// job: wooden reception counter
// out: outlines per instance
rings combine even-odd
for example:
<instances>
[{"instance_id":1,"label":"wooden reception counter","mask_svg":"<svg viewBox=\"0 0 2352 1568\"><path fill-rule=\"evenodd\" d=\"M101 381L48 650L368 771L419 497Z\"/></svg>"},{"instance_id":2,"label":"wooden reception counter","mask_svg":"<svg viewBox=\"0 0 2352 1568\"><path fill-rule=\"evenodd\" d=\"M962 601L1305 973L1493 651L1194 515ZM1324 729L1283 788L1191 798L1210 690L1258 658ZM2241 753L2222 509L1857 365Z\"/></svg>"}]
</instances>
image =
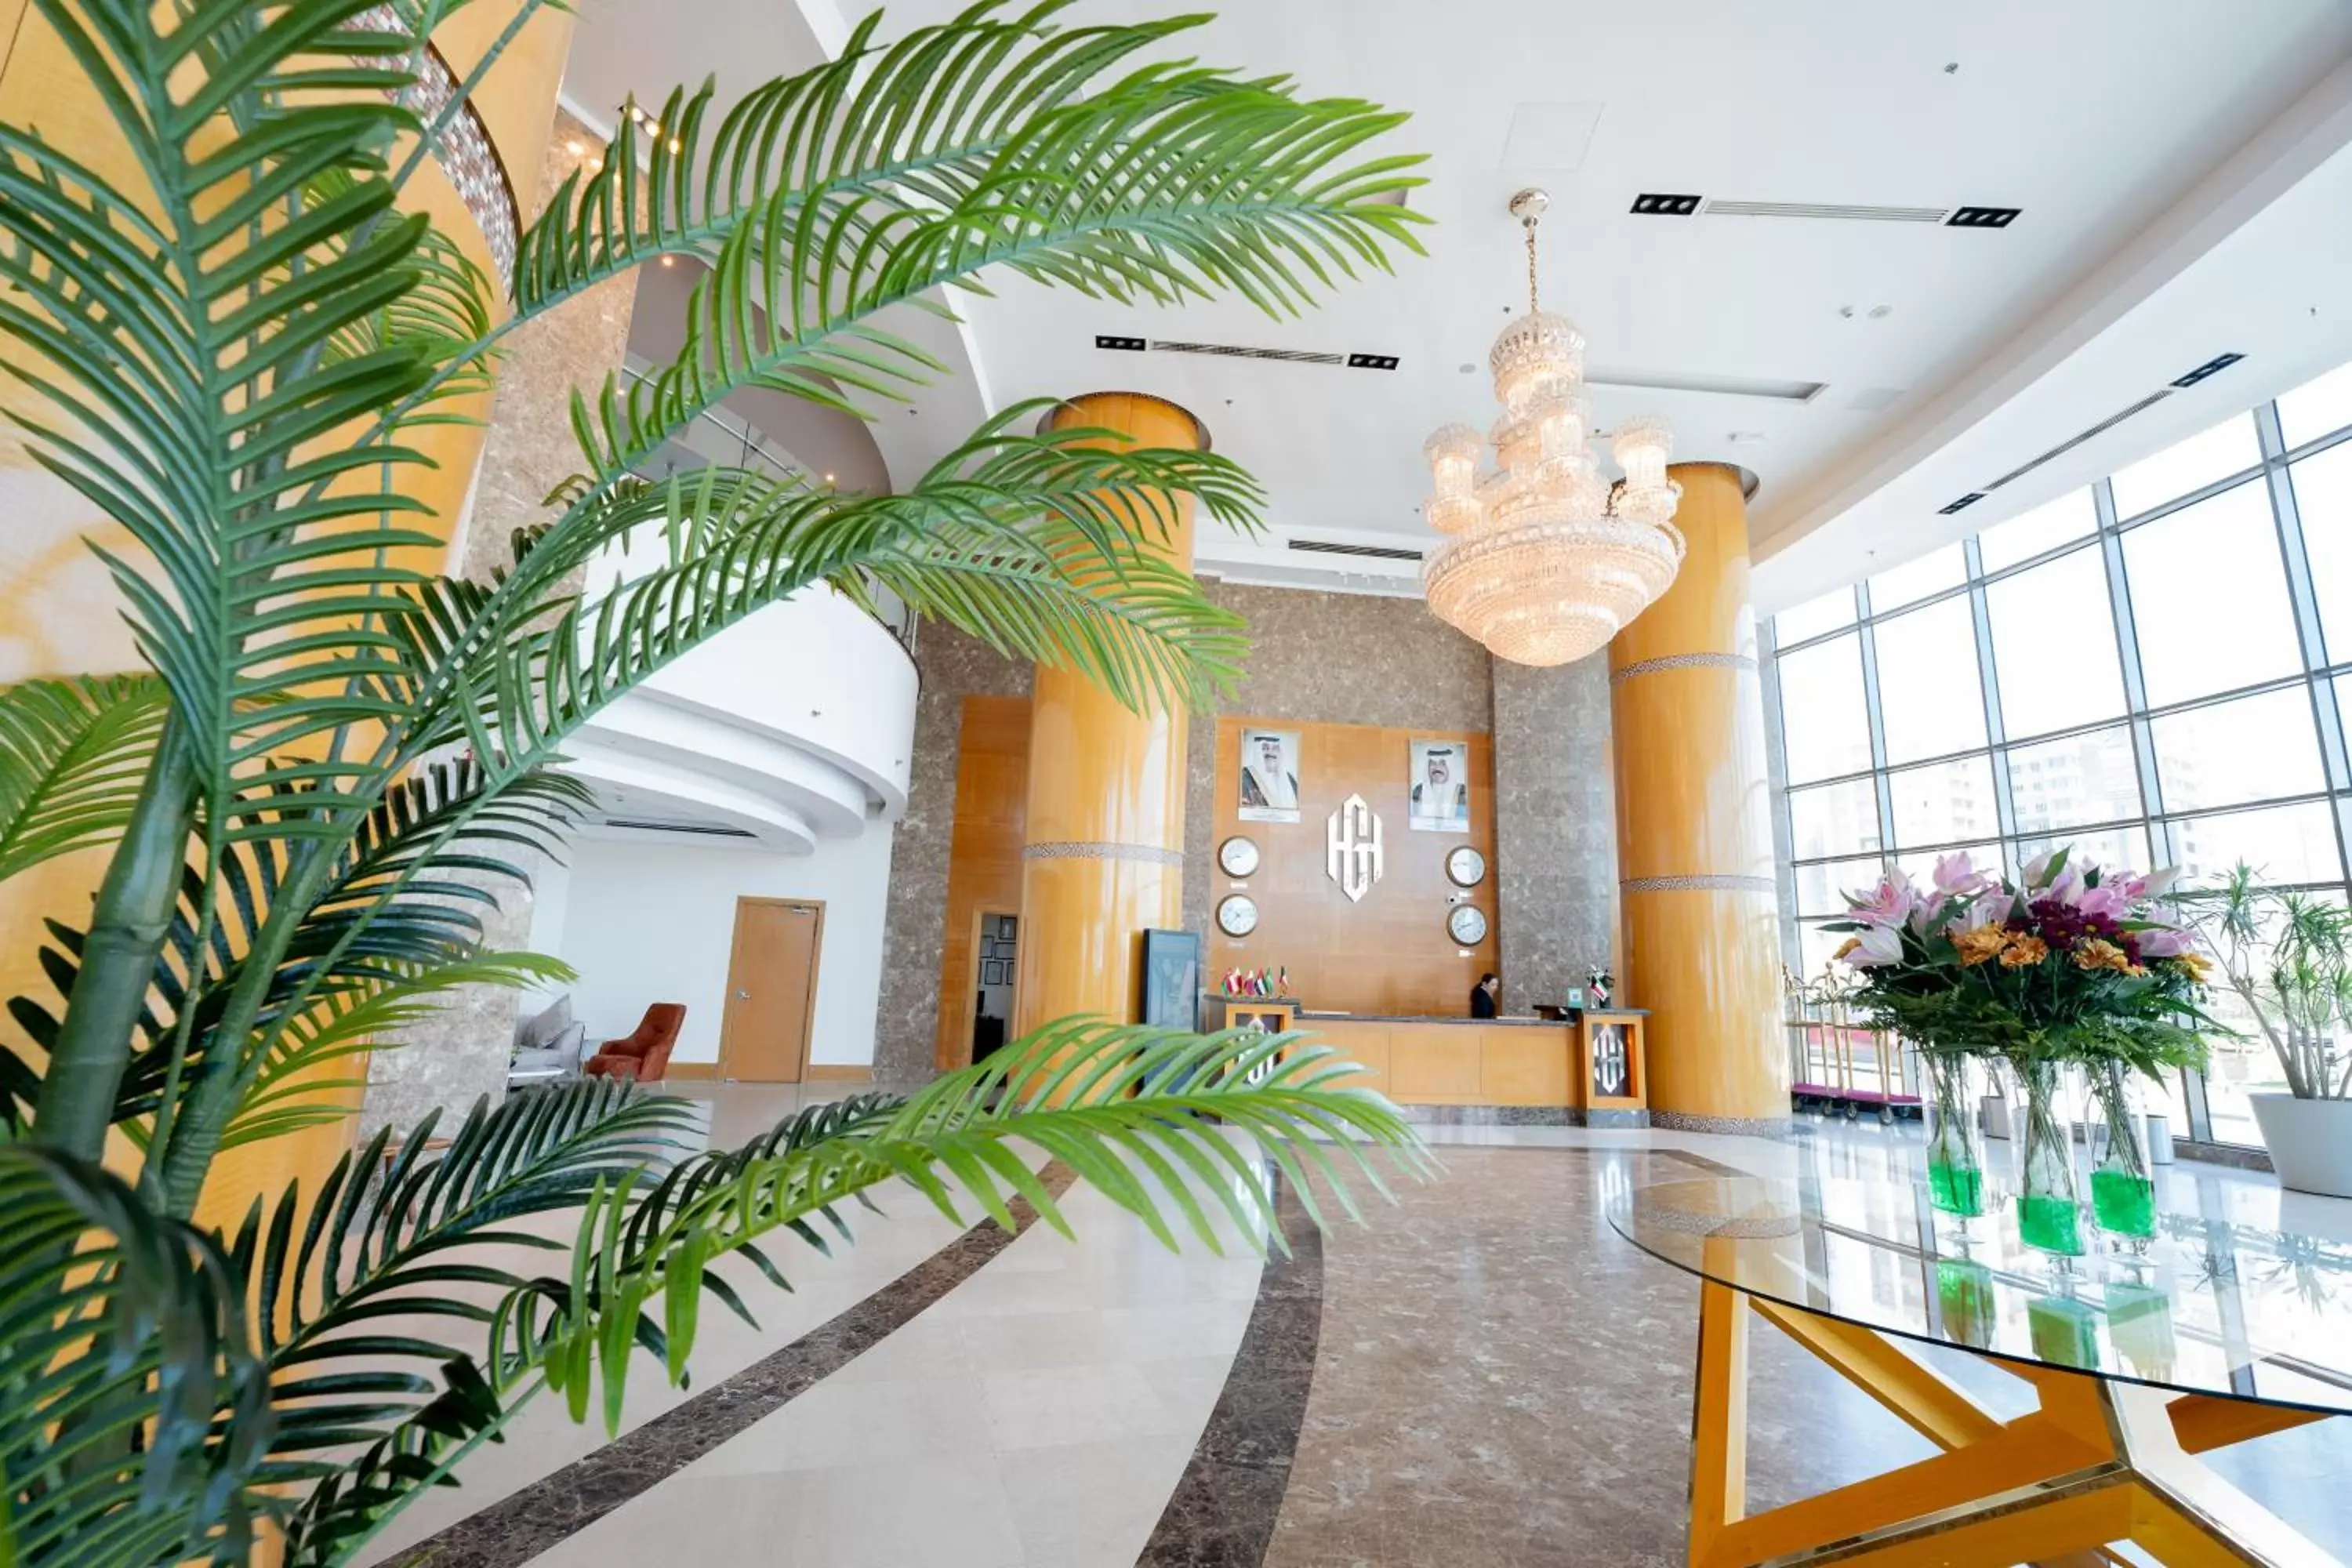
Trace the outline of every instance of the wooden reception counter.
<instances>
[{"instance_id":1,"label":"wooden reception counter","mask_svg":"<svg viewBox=\"0 0 2352 1568\"><path fill-rule=\"evenodd\" d=\"M1430 1108L1420 1120L1616 1126L1647 1125L1647 1072L1642 1040L1644 1013L1639 1010L1585 1011L1564 1022L1513 1017L1488 1019L1327 1013L1303 1009L1290 998L1220 997L1227 1024L1297 1029L1364 1066L1370 1086L1407 1109Z\"/></svg>"}]
</instances>

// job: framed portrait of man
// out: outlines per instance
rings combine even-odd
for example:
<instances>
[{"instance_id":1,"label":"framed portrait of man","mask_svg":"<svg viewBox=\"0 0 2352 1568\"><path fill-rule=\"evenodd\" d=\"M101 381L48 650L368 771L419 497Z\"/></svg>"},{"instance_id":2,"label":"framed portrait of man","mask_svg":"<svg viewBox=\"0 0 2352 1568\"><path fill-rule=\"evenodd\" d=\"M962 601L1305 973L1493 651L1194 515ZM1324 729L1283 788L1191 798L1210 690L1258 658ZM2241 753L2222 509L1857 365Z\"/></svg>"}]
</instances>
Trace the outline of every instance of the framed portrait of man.
<instances>
[{"instance_id":1,"label":"framed portrait of man","mask_svg":"<svg viewBox=\"0 0 2352 1568\"><path fill-rule=\"evenodd\" d=\"M1244 727L1241 736L1238 788L1238 818L1246 821L1296 824L1300 821L1298 762L1301 741L1297 732Z\"/></svg>"},{"instance_id":2,"label":"framed portrait of man","mask_svg":"<svg viewBox=\"0 0 2352 1568\"><path fill-rule=\"evenodd\" d=\"M1409 742L1409 788L1408 827L1414 830L1467 834L1471 830L1467 746L1458 742L1414 739Z\"/></svg>"}]
</instances>

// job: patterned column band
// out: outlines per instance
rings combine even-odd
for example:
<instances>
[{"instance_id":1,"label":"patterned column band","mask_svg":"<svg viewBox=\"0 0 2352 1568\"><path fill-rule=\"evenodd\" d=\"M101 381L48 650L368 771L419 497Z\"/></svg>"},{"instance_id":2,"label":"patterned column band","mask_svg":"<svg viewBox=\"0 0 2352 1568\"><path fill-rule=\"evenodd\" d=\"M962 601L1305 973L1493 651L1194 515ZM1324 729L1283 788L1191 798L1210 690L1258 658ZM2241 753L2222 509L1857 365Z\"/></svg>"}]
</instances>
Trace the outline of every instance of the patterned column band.
<instances>
[{"instance_id":1,"label":"patterned column band","mask_svg":"<svg viewBox=\"0 0 2352 1568\"><path fill-rule=\"evenodd\" d=\"M1084 859L1114 860L1181 867L1186 859L1183 851L1162 847L1103 841L1052 841L1024 845L1022 853L1023 859Z\"/></svg>"},{"instance_id":2,"label":"patterned column band","mask_svg":"<svg viewBox=\"0 0 2352 1568\"><path fill-rule=\"evenodd\" d=\"M1776 894L1778 889L1773 878L1724 874L1694 875L1622 879L1620 884L1622 892L1702 891L1741 891Z\"/></svg>"},{"instance_id":3,"label":"patterned column band","mask_svg":"<svg viewBox=\"0 0 2352 1568\"><path fill-rule=\"evenodd\" d=\"M1750 656L1721 653L1690 653L1661 657L1639 661L1612 672L1612 684L1622 683L1635 677L1679 668L1724 668L1753 672L1759 668L1757 660Z\"/></svg>"}]
</instances>

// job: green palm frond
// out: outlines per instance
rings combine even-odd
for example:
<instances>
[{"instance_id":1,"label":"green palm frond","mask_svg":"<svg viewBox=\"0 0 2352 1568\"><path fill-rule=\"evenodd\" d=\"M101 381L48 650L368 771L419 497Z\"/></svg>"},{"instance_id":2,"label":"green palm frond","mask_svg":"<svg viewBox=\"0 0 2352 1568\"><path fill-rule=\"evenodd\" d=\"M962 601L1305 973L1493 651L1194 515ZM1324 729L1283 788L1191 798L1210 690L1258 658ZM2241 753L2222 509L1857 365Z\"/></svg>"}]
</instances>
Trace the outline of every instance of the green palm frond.
<instances>
[{"instance_id":1,"label":"green palm frond","mask_svg":"<svg viewBox=\"0 0 2352 1568\"><path fill-rule=\"evenodd\" d=\"M251 1539L247 1483L258 1468L274 1430L268 1373L247 1333L240 1278L210 1237L152 1213L131 1188L100 1166L30 1144L0 1145L0 1212L8 1217L8 1243L0 1255L0 1562L33 1568L181 1561L213 1551L241 1561Z\"/></svg>"},{"instance_id":2,"label":"green palm frond","mask_svg":"<svg viewBox=\"0 0 2352 1568\"><path fill-rule=\"evenodd\" d=\"M1209 1212L1221 1207L1244 1246L1283 1245L1260 1169L1226 1128L1244 1133L1313 1199L1303 1183L1310 1168L1353 1215L1347 1168L1384 1192L1369 1148L1379 1147L1399 1169L1420 1171L1426 1156L1400 1111L1360 1084L1361 1068L1300 1037L1235 1029L1207 1037L1076 1018L1042 1028L984 1063L943 1077L886 1116L860 1115L840 1134L770 1157L750 1157L682 1202L656 1194L643 1205L627 1181L591 1195L567 1279L541 1279L504 1301L491 1324L496 1365L540 1368L579 1420L597 1403L609 1429L619 1421L630 1351L641 1319L658 1300L669 1375L680 1376L691 1353L708 1266L733 1250L895 1178L907 1180L958 1224L957 1186L1000 1225L1013 1225L1007 1199L1017 1194L1065 1235L1069 1227L1055 1200L1013 1145L1043 1148L1175 1247L1171 1209L1213 1251L1224 1246ZM659 1223L633 1223L632 1210L656 1212Z\"/></svg>"},{"instance_id":3,"label":"green palm frond","mask_svg":"<svg viewBox=\"0 0 2352 1568\"><path fill-rule=\"evenodd\" d=\"M153 763L169 709L166 690L152 678L121 676L30 680L0 690L0 882L50 858L114 840L128 824L148 769Z\"/></svg>"},{"instance_id":4,"label":"green palm frond","mask_svg":"<svg viewBox=\"0 0 2352 1568\"><path fill-rule=\"evenodd\" d=\"M466 986L486 985L515 990L565 984L578 978L570 966L545 955L525 952L499 952L429 963L385 960L371 967L369 983L333 989L288 1026L257 1064L221 1143L228 1148L347 1119L354 1110L345 1094L364 1088L365 1078L321 1078L317 1071L327 1064L406 1047L387 1034L433 1016L449 993Z\"/></svg>"}]
</instances>

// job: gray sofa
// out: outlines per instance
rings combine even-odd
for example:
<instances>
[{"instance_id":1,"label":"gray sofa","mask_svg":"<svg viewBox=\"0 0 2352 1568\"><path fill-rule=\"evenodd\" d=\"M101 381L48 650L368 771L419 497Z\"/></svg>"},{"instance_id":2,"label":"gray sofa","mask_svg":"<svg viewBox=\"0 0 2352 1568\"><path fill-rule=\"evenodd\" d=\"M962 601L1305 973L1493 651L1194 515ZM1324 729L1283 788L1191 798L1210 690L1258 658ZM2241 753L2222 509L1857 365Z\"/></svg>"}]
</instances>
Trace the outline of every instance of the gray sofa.
<instances>
[{"instance_id":1,"label":"gray sofa","mask_svg":"<svg viewBox=\"0 0 2352 1568\"><path fill-rule=\"evenodd\" d=\"M585 1043L585 1025L572 1020L571 994L565 994L518 1027L510 1058L509 1079L510 1084L572 1080L580 1076Z\"/></svg>"}]
</instances>

